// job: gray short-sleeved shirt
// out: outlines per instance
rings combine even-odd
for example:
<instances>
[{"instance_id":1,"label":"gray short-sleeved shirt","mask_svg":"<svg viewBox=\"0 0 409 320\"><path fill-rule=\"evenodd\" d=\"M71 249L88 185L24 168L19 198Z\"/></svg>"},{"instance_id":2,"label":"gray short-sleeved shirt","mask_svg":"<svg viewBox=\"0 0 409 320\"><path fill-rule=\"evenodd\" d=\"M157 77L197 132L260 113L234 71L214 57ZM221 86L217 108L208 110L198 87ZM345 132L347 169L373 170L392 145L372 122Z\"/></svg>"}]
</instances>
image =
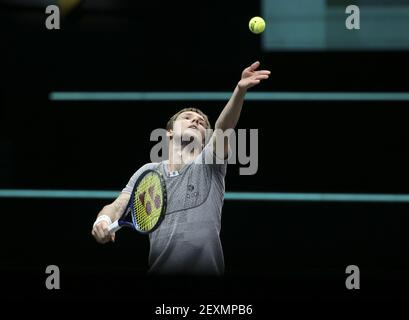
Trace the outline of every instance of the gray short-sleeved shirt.
<instances>
[{"instance_id":1,"label":"gray short-sleeved shirt","mask_svg":"<svg viewBox=\"0 0 409 320\"><path fill-rule=\"evenodd\" d=\"M150 234L149 273L162 274L178 273L183 274L210 274L219 275L224 273L224 258L220 239L221 219L221 214L224 198L227 161L216 162L210 143L208 144L194 161L184 166L180 171L175 173L169 172L167 160L159 163L149 163L140 168L131 178L123 192L130 193L139 175L146 170L151 169L159 170L163 174L166 184L168 201L165 218L157 230Z\"/></svg>"}]
</instances>

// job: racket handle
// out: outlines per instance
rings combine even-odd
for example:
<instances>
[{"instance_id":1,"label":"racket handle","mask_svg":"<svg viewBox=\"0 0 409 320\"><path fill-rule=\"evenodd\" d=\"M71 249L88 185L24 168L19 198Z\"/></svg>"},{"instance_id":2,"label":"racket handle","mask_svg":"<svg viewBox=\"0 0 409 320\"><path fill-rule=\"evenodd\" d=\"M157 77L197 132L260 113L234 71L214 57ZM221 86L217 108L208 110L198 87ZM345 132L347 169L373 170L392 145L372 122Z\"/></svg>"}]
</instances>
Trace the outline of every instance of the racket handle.
<instances>
[{"instance_id":1,"label":"racket handle","mask_svg":"<svg viewBox=\"0 0 409 320\"><path fill-rule=\"evenodd\" d=\"M111 233L113 233L120 229L121 227L118 222L120 220L116 220L116 221L109 225L108 227L108 231Z\"/></svg>"}]
</instances>

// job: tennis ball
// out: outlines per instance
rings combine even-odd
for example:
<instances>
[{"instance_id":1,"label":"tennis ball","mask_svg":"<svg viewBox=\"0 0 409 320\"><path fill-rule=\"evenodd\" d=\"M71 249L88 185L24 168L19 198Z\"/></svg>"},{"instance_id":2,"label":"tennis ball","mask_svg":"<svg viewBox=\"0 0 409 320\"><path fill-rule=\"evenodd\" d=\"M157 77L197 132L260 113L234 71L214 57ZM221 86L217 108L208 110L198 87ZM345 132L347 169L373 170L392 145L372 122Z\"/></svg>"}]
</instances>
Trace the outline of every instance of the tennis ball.
<instances>
[{"instance_id":1,"label":"tennis ball","mask_svg":"<svg viewBox=\"0 0 409 320\"><path fill-rule=\"evenodd\" d=\"M62 15L65 16L69 15L72 12L76 9L80 7L82 0L58 0L57 3L57 4L60 9Z\"/></svg>"},{"instance_id":2,"label":"tennis ball","mask_svg":"<svg viewBox=\"0 0 409 320\"><path fill-rule=\"evenodd\" d=\"M249 28L252 33L258 34L262 33L265 29L265 22L263 18L256 16L258 17L253 17L249 22Z\"/></svg>"}]
</instances>

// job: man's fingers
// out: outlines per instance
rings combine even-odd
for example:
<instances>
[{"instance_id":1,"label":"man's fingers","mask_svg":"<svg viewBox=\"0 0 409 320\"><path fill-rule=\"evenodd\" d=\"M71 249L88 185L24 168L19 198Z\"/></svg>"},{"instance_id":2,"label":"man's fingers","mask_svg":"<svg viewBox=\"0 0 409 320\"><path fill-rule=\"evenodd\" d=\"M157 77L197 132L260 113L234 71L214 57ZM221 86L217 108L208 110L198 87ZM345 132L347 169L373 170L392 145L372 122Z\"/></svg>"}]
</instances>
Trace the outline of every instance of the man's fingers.
<instances>
[{"instance_id":1,"label":"man's fingers","mask_svg":"<svg viewBox=\"0 0 409 320\"><path fill-rule=\"evenodd\" d=\"M267 70L261 70L254 72L258 75L270 75L271 73L271 71Z\"/></svg>"},{"instance_id":2,"label":"man's fingers","mask_svg":"<svg viewBox=\"0 0 409 320\"><path fill-rule=\"evenodd\" d=\"M108 230L108 224L102 222L102 223L97 224L93 229L91 233L97 241L98 242L102 244L106 243L110 241L114 242L115 240L115 234L111 234Z\"/></svg>"},{"instance_id":3,"label":"man's fingers","mask_svg":"<svg viewBox=\"0 0 409 320\"><path fill-rule=\"evenodd\" d=\"M107 230L109 229L105 227L104 226L102 230L104 241L106 242L111 241L111 233Z\"/></svg>"},{"instance_id":4,"label":"man's fingers","mask_svg":"<svg viewBox=\"0 0 409 320\"><path fill-rule=\"evenodd\" d=\"M269 78L269 75L259 75L254 78L257 80L264 80Z\"/></svg>"},{"instance_id":5,"label":"man's fingers","mask_svg":"<svg viewBox=\"0 0 409 320\"><path fill-rule=\"evenodd\" d=\"M104 240L102 236L101 238L101 234L97 231L93 232L95 233L95 236L94 236L97 242L100 243L104 243L103 239Z\"/></svg>"},{"instance_id":6,"label":"man's fingers","mask_svg":"<svg viewBox=\"0 0 409 320\"><path fill-rule=\"evenodd\" d=\"M103 237L103 232L100 226L97 225L94 229L96 236L100 241L104 236Z\"/></svg>"},{"instance_id":7,"label":"man's fingers","mask_svg":"<svg viewBox=\"0 0 409 320\"><path fill-rule=\"evenodd\" d=\"M260 63L261 62L257 61L255 62L250 66L250 70L253 71L254 71L259 67Z\"/></svg>"},{"instance_id":8,"label":"man's fingers","mask_svg":"<svg viewBox=\"0 0 409 320\"><path fill-rule=\"evenodd\" d=\"M110 240L110 234L107 228L102 224L98 224L95 229L99 239L100 239L102 243L104 243Z\"/></svg>"},{"instance_id":9,"label":"man's fingers","mask_svg":"<svg viewBox=\"0 0 409 320\"><path fill-rule=\"evenodd\" d=\"M244 75L249 74L253 73L252 72L251 67L248 67L244 69L243 73Z\"/></svg>"}]
</instances>

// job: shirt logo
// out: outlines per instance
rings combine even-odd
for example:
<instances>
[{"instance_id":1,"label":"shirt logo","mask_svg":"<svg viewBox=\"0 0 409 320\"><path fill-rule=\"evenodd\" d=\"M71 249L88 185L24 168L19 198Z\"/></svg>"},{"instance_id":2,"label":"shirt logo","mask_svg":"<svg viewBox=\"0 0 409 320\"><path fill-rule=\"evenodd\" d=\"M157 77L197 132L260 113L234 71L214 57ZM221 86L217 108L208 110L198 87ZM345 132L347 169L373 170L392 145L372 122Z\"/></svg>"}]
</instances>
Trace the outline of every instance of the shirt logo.
<instances>
[{"instance_id":1,"label":"shirt logo","mask_svg":"<svg viewBox=\"0 0 409 320\"><path fill-rule=\"evenodd\" d=\"M196 191L197 192L192 192L194 189L194 185L189 184L187 187L188 192L186 196L189 200L192 196L193 199L193 197L197 197L199 193Z\"/></svg>"}]
</instances>

